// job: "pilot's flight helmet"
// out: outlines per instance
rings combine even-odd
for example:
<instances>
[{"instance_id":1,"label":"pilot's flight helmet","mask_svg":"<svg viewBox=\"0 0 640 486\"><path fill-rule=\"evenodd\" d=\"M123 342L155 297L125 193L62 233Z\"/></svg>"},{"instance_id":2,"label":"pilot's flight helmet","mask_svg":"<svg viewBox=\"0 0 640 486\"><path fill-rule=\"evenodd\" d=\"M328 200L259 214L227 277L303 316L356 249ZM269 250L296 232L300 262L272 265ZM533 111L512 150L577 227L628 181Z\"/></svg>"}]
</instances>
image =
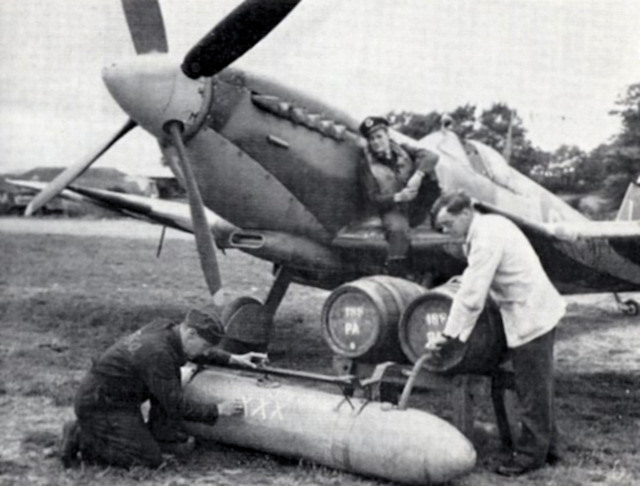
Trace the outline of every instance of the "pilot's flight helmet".
<instances>
[{"instance_id":1,"label":"pilot's flight helmet","mask_svg":"<svg viewBox=\"0 0 640 486\"><path fill-rule=\"evenodd\" d=\"M359 129L362 135L367 139L371 133L380 128L389 128L389 123L386 118L381 117L377 116L371 116L366 118L361 124Z\"/></svg>"}]
</instances>

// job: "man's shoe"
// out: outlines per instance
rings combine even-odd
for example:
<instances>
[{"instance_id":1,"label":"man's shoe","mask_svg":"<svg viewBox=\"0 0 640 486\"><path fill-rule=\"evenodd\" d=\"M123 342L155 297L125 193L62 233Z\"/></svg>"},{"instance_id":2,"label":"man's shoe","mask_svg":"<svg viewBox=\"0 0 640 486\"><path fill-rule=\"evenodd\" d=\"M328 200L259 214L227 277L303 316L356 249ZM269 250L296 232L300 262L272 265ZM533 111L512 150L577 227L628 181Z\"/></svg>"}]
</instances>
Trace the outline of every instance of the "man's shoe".
<instances>
[{"instance_id":1,"label":"man's shoe","mask_svg":"<svg viewBox=\"0 0 640 486\"><path fill-rule=\"evenodd\" d=\"M62 440L60 450L60 456L62 464L66 468L72 467L77 461L80 448L80 428L77 421L68 421L63 425L62 436Z\"/></svg>"},{"instance_id":2,"label":"man's shoe","mask_svg":"<svg viewBox=\"0 0 640 486\"><path fill-rule=\"evenodd\" d=\"M556 465L562 461L562 456L559 452L555 451L549 451L546 457L546 463L552 466Z\"/></svg>"},{"instance_id":3,"label":"man's shoe","mask_svg":"<svg viewBox=\"0 0 640 486\"><path fill-rule=\"evenodd\" d=\"M541 464L536 463L535 461L522 455L514 454L509 460L497 467L496 472L501 475L511 477L521 475L541 467Z\"/></svg>"}]
</instances>

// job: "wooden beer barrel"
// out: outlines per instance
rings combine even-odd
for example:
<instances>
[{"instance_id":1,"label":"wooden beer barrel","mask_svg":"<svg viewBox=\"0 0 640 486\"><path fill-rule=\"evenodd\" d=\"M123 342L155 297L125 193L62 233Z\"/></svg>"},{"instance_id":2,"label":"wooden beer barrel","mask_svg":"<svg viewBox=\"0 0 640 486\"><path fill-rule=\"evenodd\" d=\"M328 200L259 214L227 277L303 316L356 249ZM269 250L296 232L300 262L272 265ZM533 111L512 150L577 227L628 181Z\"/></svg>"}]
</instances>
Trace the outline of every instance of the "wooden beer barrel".
<instances>
[{"instance_id":1,"label":"wooden beer barrel","mask_svg":"<svg viewBox=\"0 0 640 486\"><path fill-rule=\"evenodd\" d=\"M385 360L406 361L399 345L397 327L403 311L410 302L426 291L424 287L404 279L385 276L374 276L360 279L340 286L333 291L323 306L322 315L322 323L323 337L334 353L343 357L358 358L364 361L380 361Z\"/></svg>"},{"instance_id":2,"label":"wooden beer barrel","mask_svg":"<svg viewBox=\"0 0 640 486\"><path fill-rule=\"evenodd\" d=\"M471 374L489 374L505 359L507 347L500 312L496 305L490 298L487 302L471 334L466 342L453 341L431 357L426 360L424 367L430 371L449 375L466 373ZM414 364L426 351L425 346L432 337L442 332L447 320L455 294L459 288L459 282L453 280L415 298L407 307L401 318L398 329L400 345L406 357Z\"/></svg>"}]
</instances>

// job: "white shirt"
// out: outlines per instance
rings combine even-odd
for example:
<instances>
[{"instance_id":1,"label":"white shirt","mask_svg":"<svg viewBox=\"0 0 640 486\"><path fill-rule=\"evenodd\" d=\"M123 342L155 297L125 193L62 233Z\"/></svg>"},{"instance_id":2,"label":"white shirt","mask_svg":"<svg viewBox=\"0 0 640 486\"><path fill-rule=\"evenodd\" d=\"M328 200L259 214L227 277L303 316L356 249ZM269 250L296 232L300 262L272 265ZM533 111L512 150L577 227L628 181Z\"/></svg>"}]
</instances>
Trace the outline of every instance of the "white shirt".
<instances>
[{"instance_id":1,"label":"white shirt","mask_svg":"<svg viewBox=\"0 0 640 486\"><path fill-rule=\"evenodd\" d=\"M488 295L492 297L500 309L508 347L517 347L533 340L554 328L565 313L565 302L547 277L536 254L528 240L515 224L503 216L474 213L464 246L469 263L462 275L460 288L455 296L444 331L448 335L466 341L471 333Z\"/></svg>"}]
</instances>

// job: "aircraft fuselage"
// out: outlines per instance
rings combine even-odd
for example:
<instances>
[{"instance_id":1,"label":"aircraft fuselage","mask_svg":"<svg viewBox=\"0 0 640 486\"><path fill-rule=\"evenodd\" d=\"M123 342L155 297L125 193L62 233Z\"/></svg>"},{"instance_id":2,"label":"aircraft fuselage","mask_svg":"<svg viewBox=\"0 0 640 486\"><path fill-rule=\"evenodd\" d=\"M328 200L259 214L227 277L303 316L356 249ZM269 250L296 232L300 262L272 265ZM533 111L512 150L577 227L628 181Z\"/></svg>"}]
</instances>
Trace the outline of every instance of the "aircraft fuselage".
<instances>
[{"instance_id":1,"label":"aircraft fuselage","mask_svg":"<svg viewBox=\"0 0 640 486\"><path fill-rule=\"evenodd\" d=\"M168 121L178 120L183 124L187 149L204 203L211 210L243 230L285 235L310 241L312 250L301 259L320 260L321 255L332 254L332 271L339 273L349 258L361 274L378 273L383 263L381 251L367 252L375 247L375 238L362 242L362 252L347 251L333 244L341 229L375 215L375 211L364 199L358 179L358 160L363 142L357 131L357 121L332 107L296 90L241 70L228 68L212 78L188 79L162 55L153 54L105 69L105 82L117 101L130 116L158 139L167 160L178 178L183 179L164 129ZM501 156L485 145L475 142L461 143L453 132L443 130L418 141L393 133L396 139L437 152L440 157L436 170L439 191L466 190L473 198L528 222L585 221L585 217L536 183L509 167ZM562 291L571 292L640 289L640 267L629 255L628 245L619 253L606 239L570 244L528 234L550 276ZM447 273L461 271L465 262L459 252L447 250L449 260L442 269L433 250L421 252L420 244L414 244L414 270ZM413 231L432 234L433 230L426 220ZM268 260L272 253L265 249L252 253ZM384 238L378 224L375 235L384 245ZM318 266L316 260L307 267Z\"/></svg>"}]
</instances>

